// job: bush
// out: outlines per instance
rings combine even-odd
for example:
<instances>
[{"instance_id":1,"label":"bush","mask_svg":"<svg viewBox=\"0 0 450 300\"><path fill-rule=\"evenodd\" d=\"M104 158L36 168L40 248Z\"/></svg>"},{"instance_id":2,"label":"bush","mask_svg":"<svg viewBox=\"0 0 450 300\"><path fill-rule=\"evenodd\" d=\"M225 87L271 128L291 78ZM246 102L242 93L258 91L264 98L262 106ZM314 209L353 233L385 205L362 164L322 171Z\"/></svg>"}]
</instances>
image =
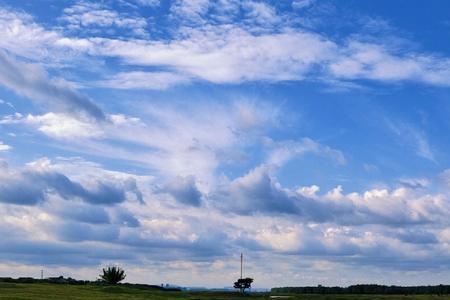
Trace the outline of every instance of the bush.
<instances>
[{"instance_id":1,"label":"bush","mask_svg":"<svg viewBox=\"0 0 450 300\"><path fill-rule=\"evenodd\" d=\"M103 274L100 275L100 279L104 282L108 283L109 284L116 284L125 279L126 275L124 270L118 267L113 267L103 268Z\"/></svg>"}]
</instances>

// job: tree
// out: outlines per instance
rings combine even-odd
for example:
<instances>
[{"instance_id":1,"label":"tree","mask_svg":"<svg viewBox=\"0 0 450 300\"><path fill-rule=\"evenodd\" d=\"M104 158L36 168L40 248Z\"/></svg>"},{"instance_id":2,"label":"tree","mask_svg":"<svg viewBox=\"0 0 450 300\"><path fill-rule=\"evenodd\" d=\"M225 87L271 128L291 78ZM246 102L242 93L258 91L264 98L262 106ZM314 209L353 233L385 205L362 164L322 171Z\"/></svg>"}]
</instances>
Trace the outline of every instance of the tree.
<instances>
[{"instance_id":1,"label":"tree","mask_svg":"<svg viewBox=\"0 0 450 300\"><path fill-rule=\"evenodd\" d=\"M241 293L244 293L246 288L251 288L251 283L252 285L253 279L251 278L243 278L239 279L234 283L234 288L239 289Z\"/></svg>"},{"instance_id":2,"label":"tree","mask_svg":"<svg viewBox=\"0 0 450 300\"><path fill-rule=\"evenodd\" d=\"M109 284L116 284L125 279L126 275L125 276L125 271L119 267L113 267L103 268L103 274L100 275L101 280Z\"/></svg>"}]
</instances>

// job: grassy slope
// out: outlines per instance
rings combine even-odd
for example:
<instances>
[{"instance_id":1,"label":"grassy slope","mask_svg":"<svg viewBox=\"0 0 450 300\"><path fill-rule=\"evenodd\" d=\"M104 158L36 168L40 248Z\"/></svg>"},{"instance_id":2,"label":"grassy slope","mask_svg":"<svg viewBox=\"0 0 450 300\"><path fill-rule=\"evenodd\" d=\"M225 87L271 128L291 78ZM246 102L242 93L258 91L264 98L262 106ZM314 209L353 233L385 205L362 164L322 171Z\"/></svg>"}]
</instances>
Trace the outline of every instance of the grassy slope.
<instances>
[{"instance_id":1,"label":"grassy slope","mask_svg":"<svg viewBox=\"0 0 450 300\"><path fill-rule=\"evenodd\" d=\"M132 287L118 286L73 285L47 284L38 283L32 284L0 283L0 300L7 299L35 300L46 299L51 300L56 299L60 300L97 299L131 300L146 299L181 299L238 299L243 298L239 295L224 293L199 293L177 292L166 292L157 290ZM252 296L251 299L257 299Z\"/></svg>"},{"instance_id":2,"label":"grassy slope","mask_svg":"<svg viewBox=\"0 0 450 300\"><path fill-rule=\"evenodd\" d=\"M180 292L166 292L132 287L114 286L85 286L67 285L45 284L26 284L0 283L0 300L9 299L34 300L47 299L69 300L88 299L96 300L99 299L129 300L146 299L153 299L157 300L168 299L212 300L239 299L259 300L266 299L270 299L268 294L264 295L241 296L236 294L213 292L200 292L196 293ZM368 300L450 300L450 296L399 296L357 295L294 295L289 298L276 298L272 300L355 300L359 299Z\"/></svg>"}]
</instances>

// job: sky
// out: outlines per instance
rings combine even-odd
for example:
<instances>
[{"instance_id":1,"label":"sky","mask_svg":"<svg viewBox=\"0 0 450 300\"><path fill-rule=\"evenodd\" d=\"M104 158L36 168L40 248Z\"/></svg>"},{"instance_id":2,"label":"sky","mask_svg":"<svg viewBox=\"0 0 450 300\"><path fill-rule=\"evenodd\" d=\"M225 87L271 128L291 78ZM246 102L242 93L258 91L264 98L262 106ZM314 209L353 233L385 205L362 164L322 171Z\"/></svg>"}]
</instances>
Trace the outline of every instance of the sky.
<instances>
[{"instance_id":1,"label":"sky","mask_svg":"<svg viewBox=\"0 0 450 300\"><path fill-rule=\"evenodd\" d=\"M247 0L66 0L0 0L0 257L0 276L39 276L42 268L46 276L67 276L94 281L104 266L117 265L125 269L128 282L214 287L230 286L239 276L239 255L244 252L244 276L253 277L255 287L322 285L348 285L358 283L403 284L448 284L450 257L450 93L450 2L443 0L423 1L291 0L269 1Z\"/></svg>"}]
</instances>

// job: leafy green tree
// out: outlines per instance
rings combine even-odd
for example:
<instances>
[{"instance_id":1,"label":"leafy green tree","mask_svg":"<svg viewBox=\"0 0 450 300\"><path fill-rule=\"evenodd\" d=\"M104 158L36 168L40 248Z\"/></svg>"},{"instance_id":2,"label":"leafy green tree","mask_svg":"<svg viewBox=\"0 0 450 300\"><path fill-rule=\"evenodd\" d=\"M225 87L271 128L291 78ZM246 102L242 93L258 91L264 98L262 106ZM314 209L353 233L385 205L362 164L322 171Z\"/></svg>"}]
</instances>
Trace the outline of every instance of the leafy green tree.
<instances>
[{"instance_id":1,"label":"leafy green tree","mask_svg":"<svg viewBox=\"0 0 450 300\"><path fill-rule=\"evenodd\" d=\"M113 267L103 268L103 274L100 275L101 280L109 284L116 284L125 279L126 275L124 270L119 267Z\"/></svg>"},{"instance_id":2,"label":"leafy green tree","mask_svg":"<svg viewBox=\"0 0 450 300\"><path fill-rule=\"evenodd\" d=\"M251 288L251 283L252 285L253 279L251 278L240 278L242 279L238 279L234 284L234 288L239 289L241 293L244 293L245 291L245 289Z\"/></svg>"}]
</instances>

